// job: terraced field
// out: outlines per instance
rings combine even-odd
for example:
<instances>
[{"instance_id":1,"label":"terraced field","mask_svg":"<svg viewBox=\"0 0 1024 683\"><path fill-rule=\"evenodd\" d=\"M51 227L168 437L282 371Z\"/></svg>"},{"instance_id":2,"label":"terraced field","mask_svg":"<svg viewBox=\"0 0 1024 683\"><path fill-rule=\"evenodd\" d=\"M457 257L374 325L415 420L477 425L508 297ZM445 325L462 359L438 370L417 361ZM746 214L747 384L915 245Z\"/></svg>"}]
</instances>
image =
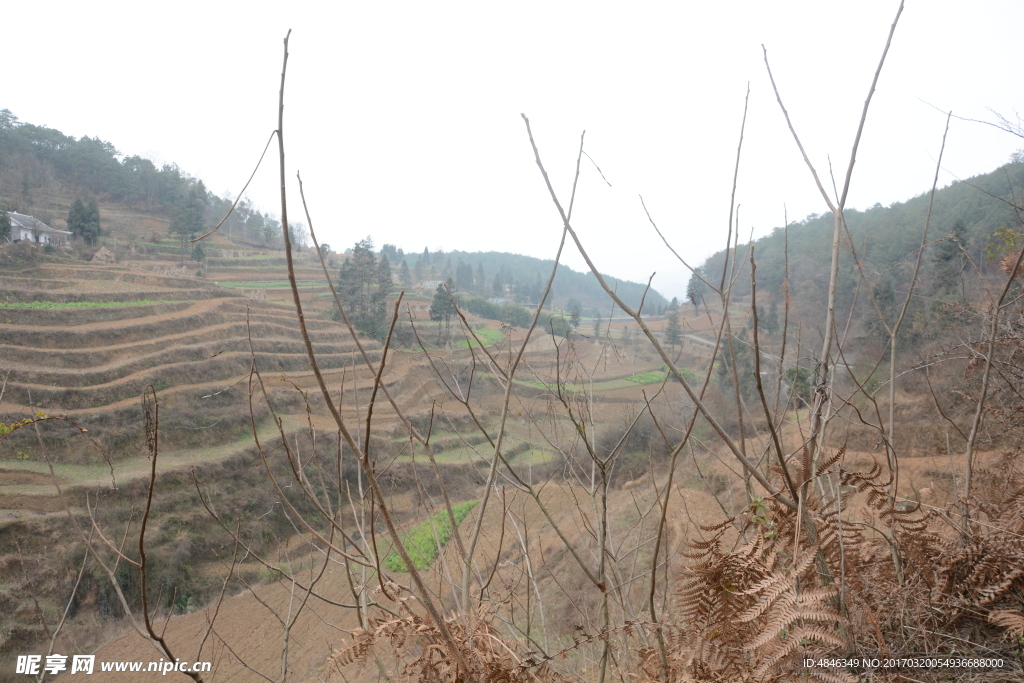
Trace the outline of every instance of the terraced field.
<instances>
[{"instance_id":1,"label":"terraced field","mask_svg":"<svg viewBox=\"0 0 1024 683\"><path fill-rule=\"evenodd\" d=\"M151 385L160 400L160 459L146 548L164 591L163 608L186 612L215 598L222 581L223 530L203 508L190 476L227 516L258 531L255 550L267 556L291 545L295 529L284 515L268 515L284 494L269 486L266 467L284 482L292 475L281 451L281 435L306 457L312 452L341 457L336 426L324 408L299 331L282 253L233 244L214 235L205 263L182 262L179 245L160 236L158 225L127 248L119 244L117 265L92 264L65 252L0 262L0 420L9 424L39 413L68 417L88 430L86 437L65 422L49 421L13 432L0 441L0 607L0 671L11 657L45 640L37 612L53 623L67 601L67 580L81 561L76 537L68 534L64 500L81 520L88 500L106 529L131 527L146 499L149 468L141 395ZM370 443L380 481L399 523L408 527L423 519L425 496L437 496L433 467L456 501L474 500L486 479L492 445L439 381L470 389L481 420L492 429L504 392L481 348L463 343L441 344L436 324L424 322L420 334L431 356L409 346L389 350L383 384L405 414L429 437L435 464L409 438L384 396L375 403ZM529 477L543 478L560 467L565 447L532 429L525 412L543 413L557 375L565 385L580 382L580 371L589 376L590 410L599 422L620 420L623 400L635 401L664 377L658 358L583 339L572 342L537 333L525 353L502 452ZM332 318L333 302L315 253L296 252L296 277L314 351L351 429L364 437L373 379L347 329ZM120 627L107 579L90 565L68 633L77 648L89 649L112 637ZM505 367L524 331L469 317L495 363ZM430 296L406 295L402 310L426 321ZM251 562L238 569L249 585L262 585L274 577ZM254 362L281 423L275 425L259 387L250 383ZM357 491L361 476L349 457L342 478ZM360 341L372 361L380 361L382 345L369 338ZM264 462L254 444L253 420L268 458ZM56 494L49 463L64 495Z\"/></svg>"},{"instance_id":2,"label":"terraced field","mask_svg":"<svg viewBox=\"0 0 1024 683\"><path fill-rule=\"evenodd\" d=\"M310 372L294 309L275 300L242 296L242 288L225 288L209 278L160 274L168 268L166 261L112 265L83 264L61 260L0 274L0 378L7 378L0 408L0 421L12 422L34 411L66 415L85 425L106 453L114 458L135 452L142 437L139 396L151 384L163 402L162 436L171 446L208 446L237 439L249 424L246 382L254 357L259 371L275 378L284 375L301 384ZM342 326L316 311L307 315L307 325L323 370L339 370L356 360L356 347ZM48 426L40 431L45 449L83 463L98 457L94 448L83 439L67 439L68 429ZM32 434L10 436L8 446L27 458L37 457L38 441ZM260 282L246 266L252 259L239 259L231 274L250 282ZM375 341L365 341L373 359L380 355Z\"/></svg>"}]
</instances>

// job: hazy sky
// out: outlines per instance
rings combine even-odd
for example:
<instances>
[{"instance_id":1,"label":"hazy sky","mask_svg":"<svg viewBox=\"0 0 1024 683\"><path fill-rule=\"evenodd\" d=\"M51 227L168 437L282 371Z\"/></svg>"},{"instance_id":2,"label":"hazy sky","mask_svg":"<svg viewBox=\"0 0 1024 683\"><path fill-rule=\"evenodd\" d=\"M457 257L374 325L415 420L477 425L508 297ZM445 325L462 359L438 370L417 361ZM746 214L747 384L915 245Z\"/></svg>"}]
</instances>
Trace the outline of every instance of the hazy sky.
<instances>
[{"instance_id":1,"label":"hazy sky","mask_svg":"<svg viewBox=\"0 0 1024 683\"><path fill-rule=\"evenodd\" d=\"M0 105L26 121L111 141L122 152L178 164L220 194L240 191L276 122L283 35L293 28L286 95L285 134L289 177L301 170L319 239L341 250L366 235L410 250L501 250L551 258L561 226L532 158L520 112L528 114L556 187L567 202L580 134L586 128L586 149L611 184L610 188L584 158L573 223L601 269L616 276L643 281L656 270L655 287L669 296L681 294L687 275L660 245L638 202L642 193L656 221L685 258L697 263L724 244L734 159L748 81L750 101L737 196L742 232L759 236L782 224L784 203L791 221L826 210L775 103L760 50L765 44L782 95L811 159L827 177L829 157L841 184L860 111L898 4L893 1L733 2L565 2L113 3L8 3L4 10L4 62L0 69ZM903 200L929 189L945 118L930 105L970 118L994 119L987 107L1012 117L1019 106L1019 27L1024 24L1024 2L915 0L904 10L871 107L848 202L855 209ZM939 183L992 170L1024 142L987 126L953 121ZM248 193L257 205L278 214L276 154L261 170ZM582 260L572 248L564 261L582 270Z\"/></svg>"}]
</instances>

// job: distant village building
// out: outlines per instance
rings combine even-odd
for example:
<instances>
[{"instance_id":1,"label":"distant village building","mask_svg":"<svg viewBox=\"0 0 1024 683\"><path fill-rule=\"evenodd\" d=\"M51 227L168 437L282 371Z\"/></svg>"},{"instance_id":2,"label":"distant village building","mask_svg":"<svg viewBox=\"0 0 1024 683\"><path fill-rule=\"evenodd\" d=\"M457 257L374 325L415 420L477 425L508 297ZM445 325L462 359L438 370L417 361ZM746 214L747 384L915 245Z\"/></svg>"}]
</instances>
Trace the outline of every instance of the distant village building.
<instances>
[{"instance_id":1,"label":"distant village building","mask_svg":"<svg viewBox=\"0 0 1024 683\"><path fill-rule=\"evenodd\" d=\"M41 221L33 217L14 212L8 212L11 224L11 234L10 238L12 242L20 242L24 241L36 243L65 246L73 234L69 231L52 228Z\"/></svg>"}]
</instances>

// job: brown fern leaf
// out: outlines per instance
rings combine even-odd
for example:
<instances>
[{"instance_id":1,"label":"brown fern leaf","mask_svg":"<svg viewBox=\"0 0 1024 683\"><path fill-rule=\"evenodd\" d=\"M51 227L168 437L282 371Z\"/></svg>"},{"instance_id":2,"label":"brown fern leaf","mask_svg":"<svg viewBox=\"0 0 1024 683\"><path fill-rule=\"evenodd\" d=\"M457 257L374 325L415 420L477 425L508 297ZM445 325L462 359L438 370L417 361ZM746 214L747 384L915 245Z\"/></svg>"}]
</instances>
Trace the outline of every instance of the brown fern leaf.
<instances>
[{"instance_id":1,"label":"brown fern leaf","mask_svg":"<svg viewBox=\"0 0 1024 683\"><path fill-rule=\"evenodd\" d=\"M805 648L813 642L832 647L843 647L845 644L843 640L834 634L820 627L799 626L788 633L784 639L780 639L770 653L766 655L756 670L755 675L764 677L770 673L785 659L801 648Z\"/></svg>"},{"instance_id":2,"label":"brown fern leaf","mask_svg":"<svg viewBox=\"0 0 1024 683\"><path fill-rule=\"evenodd\" d=\"M1024 637L1024 616L1019 612L1008 610L993 610L988 616L988 621L1007 630L1006 634L1009 639L1020 638Z\"/></svg>"},{"instance_id":3,"label":"brown fern leaf","mask_svg":"<svg viewBox=\"0 0 1024 683\"><path fill-rule=\"evenodd\" d=\"M802 485L808 481L813 477L813 458L807 443L805 443L802 450L801 469L798 476L798 485Z\"/></svg>"},{"instance_id":4,"label":"brown fern leaf","mask_svg":"<svg viewBox=\"0 0 1024 683\"><path fill-rule=\"evenodd\" d=\"M844 456L846 448L845 444L831 456L819 462L819 466L815 472L815 476L823 474L834 464L840 460Z\"/></svg>"}]
</instances>

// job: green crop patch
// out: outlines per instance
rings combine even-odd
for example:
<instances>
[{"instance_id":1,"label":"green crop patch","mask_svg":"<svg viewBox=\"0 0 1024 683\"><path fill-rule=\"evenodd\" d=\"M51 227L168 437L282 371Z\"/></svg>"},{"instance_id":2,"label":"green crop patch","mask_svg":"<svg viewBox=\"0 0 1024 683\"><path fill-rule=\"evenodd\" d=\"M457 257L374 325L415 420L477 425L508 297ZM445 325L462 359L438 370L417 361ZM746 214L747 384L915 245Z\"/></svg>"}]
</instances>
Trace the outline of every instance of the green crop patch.
<instances>
[{"instance_id":1,"label":"green crop patch","mask_svg":"<svg viewBox=\"0 0 1024 683\"><path fill-rule=\"evenodd\" d=\"M39 309L89 308L133 306L190 303L185 301L149 300L135 300L137 301L113 302L54 302L44 301L22 302L0 302L0 308Z\"/></svg>"},{"instance_id":2,"label":"green crop patch","mask_svg":"<svg viewBox=\"0 0 1024 683\"><path fill-rule=\"evenodd\" d=\"M482 342L483 346L491 346L503 340L505 336L499 331L488 328L474 330L475 335ZM470 346L477 347L481 344L471 337L468 339L464 339L459 342L459 346L464 349L470 348Z\"/></svg>"},{"instance_id":3,"label":"green crop patch","mask_svg":"<svg viewBox=\"0 0 1024 683\"><path fill-rule=\"evenodd\" d=\"M447 510L441 510L429 520L416 525L404 534L401 540L414 564L418 570L427 570L437 558L441 548L445 545L452 532ZM408 568L397 551L392 550L383 563L393 572L407 572ZM451 506L456 524L459 524L479 501L473 500Z\"/></svg>"},{"instance_id":4,"label":"green crop patch","mask_svg":"<svg viewBox=\"0 0 1024 683\"><path fill-rule=\"evenodd\" d=\"M639 384L646 384L664 381L666 375L664 372L656 371L649 371L634 374L624 378L627 380Z\"/></svg>"}]
</instances>

